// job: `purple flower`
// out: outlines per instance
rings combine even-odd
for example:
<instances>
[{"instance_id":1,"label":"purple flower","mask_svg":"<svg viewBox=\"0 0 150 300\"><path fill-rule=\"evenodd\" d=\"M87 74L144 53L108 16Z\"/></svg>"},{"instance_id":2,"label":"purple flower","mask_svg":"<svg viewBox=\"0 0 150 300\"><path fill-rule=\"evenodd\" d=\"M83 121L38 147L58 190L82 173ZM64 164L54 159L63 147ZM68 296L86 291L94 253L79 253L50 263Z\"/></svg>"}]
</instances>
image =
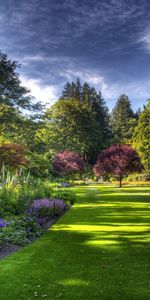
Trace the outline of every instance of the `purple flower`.
<instances>
[{"instance_id":1,"label":"purple flower","mask_svg":"<svg viewBox=\"0 0 150 300\"><path fill-rule=\"evenodd\" d=\"M7 222L5 222L1 217L0 219L0 228L7 226Z\"/></svg>"},{"instance_id":2,"label":"purple flower","mask_svg":"<svg viewBox=\"0 0 150 300\"><path fill-rule=\"evenodd\" d=\"M49 198L51 199L40 199L34 200L28 211L30 214L35 216L37 220L38 225L41 226L42 223L43 225L43 219L45 223L46 222L53 216L56 215L62 215L64 211L66 206L63 200L61 199Z\"/></svg>"}]
</instances>

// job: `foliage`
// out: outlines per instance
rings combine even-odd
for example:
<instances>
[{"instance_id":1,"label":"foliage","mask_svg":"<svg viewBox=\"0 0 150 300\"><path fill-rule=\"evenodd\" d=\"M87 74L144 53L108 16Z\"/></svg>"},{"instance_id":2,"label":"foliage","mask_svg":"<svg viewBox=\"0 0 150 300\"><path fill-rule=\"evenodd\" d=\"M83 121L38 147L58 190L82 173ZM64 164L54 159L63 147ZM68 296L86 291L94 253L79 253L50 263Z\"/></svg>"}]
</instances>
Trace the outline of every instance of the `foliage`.
<instances>
[{"instance_id":1,"label":"foliage","mask_svg":"<svg viewBox=\"0 0 150 300\"><path fill-rule=\"evenodd\" d=\"M78 78L76 82L67 83L64 87L61 98L59 99L76 99L81 102L86 104L91 107L91 112L95 113L96 120L99 126L99 131L101 132L101 136L103 147L109 144L109 140L111 137L111 130L109 124L109 116L108 109L104 100L102 97L101 92L97 92L94 87L90 87L90 85L86 82L81 85L79 78Z\"/></svg>"},{"instance_id":2,"label":"foliage","mask_svg":"<svg viewBox=\"0 0 150 300\"><path fill-rule=\"evenodd\" d=\"M12 61L8 59L7 55L0 52L0 105L4 104L7 105L12 108L16 107L18 108L31 110L40 109L41 107L38 103L34 105L32 102L32 98L29 94L29 90L22 86L20 81L19 76L16 70L19 66L16 61Z\"/></svg>"},{"instance_id":3,"label":"foliage","mask_svg":"<svg viewBox=\"0 0 150 300\"><path fill-rule=\"evenodd\" d=\"M8 167L16 168L20 166L26 166L28 165L28 161L25 157L25 154L26 150L21 146L17 144L11 143L7 143L9 144L4 143L4 144L0 146L0 170L2 169L3 165L10 166Z\"/></svg>"},{"instance_id":4,"label":"foliage","mask_svg":"<svg viewBox=\"0 0 150 300\"><path fill-rule=\"evenodd\" d=\"M131 107L131 104L127 96L123 94L123 95L120 96L112 112L111 120L112 130L115 144L116 143L129 143L129 142L132 138L133 131L137 123L134 113Z\"/></svg>"},{"instance_id":5,"label":"foliage","mask_svg":"<svg viewBox=\"0 0 150 300\"><path fill-rule=\"evenodd\" d=\"M66 206L63 200L61 199L52 198L48 199L44 199L34 200L30 207L28 211L28 213L36 217L38 220L43 218L47 218L47 220L48 220L55 215L61 215L64 213Z\"/></svg>"},{"instance_id":6,"label":"foliage","mask_svg":"<svg viewBox=\"0 0 150 300\"><path fill-rule=\"evenodd\" d=\"M34 151L30 152L29 151L28 157L29 161L29 165L28 168L30 171L31 175L32 175L37 178L48 178L52 180L53 173L52 162L52 157L50 153L49 152L45 153L37 153L36 151L32 152Z\"/></svg>"},{"instance_id":7,"label":"foliage","mask_svg":"<svg viewBox=\"0 0 150 300\"><path fill-rule=\"evenodd\" d=\"M7 214L21 214L30 206L32 201L35 199L43 198L47 197L51 197L52 189L49 183L43 181L39 179L36 179L27 175L26 177L22 175L20 177L18 176L14 176L6 178L1 184L0 195L0 215L3 216Z\"/></svg>"},{"instance_id":8,"label":"foliage","mask_svg":"<svg viewBox=\"0 0 150 300\"><path fill-rule=\"evenodd\" d=\"M141 112L138 122L137 126L135 129L133 137L133 144L137 150L141 159L143 165L145 170L145 177L146 175L147 179L150 179L150 100L148 100L148 102L146 106L144 108L143 112Z\"/></svg>"},{"instance_id":9,"label":"foliage","mask_svg":"<svg viewBox=\"0 0 150 300\"><path fill-rule=\"evenodd\" d=\"M7 221L6 223L1 217L0 220L0 228L5 227L7 225Z\"/></svg>"},{"instance_id":10,"label":"foliage","mask_svg":"<svg viewBox=\"0 0 150 300\"><path fill-rule=\"evenodd\" d=\"M60 189L61 190L56 190L52 192L52 197L60 199L64 199L62 200L64 201L66 205L73 205L76 201L76 196L72 191L68 190L64 190Z\"/></svg>"},{"instance_id":11,"label":"foliage","mask_svg":"<svg viewBox=\"0 0 150 300\"><path fill-rule=\"evenodd\" d=\"M97 149L101 149L102 145L102 132L96 119L96 114L91 109L91 105L85 102L80 102L76 99L65 99L63 100L58 100L50 109L46 111L45 118L45 125L37 131L36 136L36 140L40 143L45 144L45 153L51 149L52 156L59 151L63 151L66 149L80 153L85 159L91 162L96 158L97 154Z\"/></svg>"},{"instance_id":12,"label":"foliage","mask_svg":"<svg viewBox=\"0 0 150 300\"><path fill-rule=\"evenodd\" d=\"M109 175L113 175L117 177L119 177L120 182L120 186L121 188L121 183L123 176L136 172L141 172L142 170L142 166L140 162L140 160L136 151L129 146L127 145L114 145L102 151L99 156L97 162L94 167L94 171L97 176Z\"/></svg>"},{"instance_id":13,"label":"foliage","mask_svg":"<svg viewBox=\"0 0 150 300\"><path fill-rule=\"evenodd\" d=\"M65 151L57 153L55 157L54 156L53 167L54 169L58 174L63 175L68 173L79 172L79 173L83 172L84 168L84 161L82 157L79 154L72 151L65 150Z\"/></svg>"},{"instance_id":14,"label":"foliage","mask_svg":"<svg viewBox=\"0 0 150 300\"><path fill-rule=\"evenodd\" d=\"M1 232L0 230L0 238L2 239L3 243L11 243L19 245L23 245L30 242L30 239L33 238L40 236L42 232L40 228L37 223L36 219L28 216L29 217L24 217L14 218L8 222L7 221L7 226L5 226Z\"/></svg>"},{"instance_id":15,"label":"foliage","mask_svg":"<svg viewBox=\"0 0 150 300\"><path fill-rule=\"evenodd\" d=\"M9 220L7 222L2 219L1 217L0 222L0 229L1 227L0 236L0 240L1 240L3 244L10 243L19 245L23 245L27 243L32 239L41 235L43 231L41 229L45 227L46 224L50 221L53 216L61 216L65 211L67 207L67 206L63 200L55 198L52 198L48 199L34 200L30 206L27 210L26 213L24 211L24 215L17 217L13 217L13 218L9 216Z\"/></svg>"}]
</instances>

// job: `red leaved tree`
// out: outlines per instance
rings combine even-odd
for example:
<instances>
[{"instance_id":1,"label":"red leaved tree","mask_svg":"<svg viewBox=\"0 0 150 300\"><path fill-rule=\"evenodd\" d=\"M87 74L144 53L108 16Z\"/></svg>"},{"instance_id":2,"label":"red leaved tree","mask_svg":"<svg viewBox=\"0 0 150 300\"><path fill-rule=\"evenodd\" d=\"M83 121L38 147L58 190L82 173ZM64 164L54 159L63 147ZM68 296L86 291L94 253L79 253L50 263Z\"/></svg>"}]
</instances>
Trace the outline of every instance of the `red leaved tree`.
<instances>
[{"instance_id":1,"label":"red leaved tree","mask_svg":"<svg viewBox=\"0 0 150 300\"><path fill-rule=\"evenodd\" d=\"M12 144L7 143L0 146L0 170L1 170L3 165L9 166L9 167L13 168L17 168L20 166L26 166L28 165L28 161L25 157L25 148L15 143L10 143Z\"/></svg>"},{"instance_id":2,"label":"red leaved tree","mask_svg":"<svg viewBox=\"0 0 150 300\"><path fill-rule=\"evenodd\" d=\"M142 170L142 165L140 161L139 157L136 151L128 145L114 145L104 150L99 154L98 159L93 169L96 176L111 175L115 176L119 178L120 186L121 187L123 176L136 172L141 172Z\"/></svg>"},{"instance_id":3,"label":"red leaved tree","mask_svg":"<svg viewBox=\"0 0 150 300\"><path fill-rule=\"evenodd\" d=\"M82 157L77 153L72 151L64 150L66 151L60 152L57 154L56 155L53 162L53 167L56 172L61 175L64 175L70 173L79 172L81 173L84 169L84 161Z\"/></svg>"}]
</instances>

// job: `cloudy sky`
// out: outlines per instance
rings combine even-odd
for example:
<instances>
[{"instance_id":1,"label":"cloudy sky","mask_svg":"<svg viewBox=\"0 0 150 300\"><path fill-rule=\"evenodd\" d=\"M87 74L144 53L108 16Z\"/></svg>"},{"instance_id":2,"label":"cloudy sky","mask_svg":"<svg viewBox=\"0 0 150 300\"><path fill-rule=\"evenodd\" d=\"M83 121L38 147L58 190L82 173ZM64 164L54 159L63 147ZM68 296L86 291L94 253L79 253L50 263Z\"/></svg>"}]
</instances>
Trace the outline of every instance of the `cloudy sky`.
<instances>
[{"instance_id":1,"label":"cloudy sky","mask_svg":"<svg viewBox=\"0 0 150 300\"><path fill-rule=\"evenodd\" d=\"M87 81L101 91L109 107L112 108L118 96L122 93L126 93L129 97L135 109L143 105L150 96L150 0L32 0L0 0L0 50L8 54L10 58L17 60L21 65L20 73L23 83L31 89L32 93L37 99L47 103L52 103L57 99L61 92L63 86L66 81L75 80L78 76L82 81Z\"/></svg>"}]
</instances>

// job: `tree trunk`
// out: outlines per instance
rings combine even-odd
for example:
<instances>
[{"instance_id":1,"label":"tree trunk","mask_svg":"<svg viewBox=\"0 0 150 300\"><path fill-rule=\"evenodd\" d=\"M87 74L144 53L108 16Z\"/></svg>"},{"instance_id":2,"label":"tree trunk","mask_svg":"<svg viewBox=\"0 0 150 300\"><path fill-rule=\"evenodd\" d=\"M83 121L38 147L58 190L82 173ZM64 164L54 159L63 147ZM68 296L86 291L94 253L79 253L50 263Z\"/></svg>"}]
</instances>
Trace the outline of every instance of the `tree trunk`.
<instances>
[{"instance_id":1,"label":"tree trunk","mask_svg":"<svg viewBox=\"0 0 150 300\"><path fill-rule=\"evenodd\" d=\"M122 176L120 176L119 179L119 186L121 189L122 185Z\"/></svg>"}]
</instances>

